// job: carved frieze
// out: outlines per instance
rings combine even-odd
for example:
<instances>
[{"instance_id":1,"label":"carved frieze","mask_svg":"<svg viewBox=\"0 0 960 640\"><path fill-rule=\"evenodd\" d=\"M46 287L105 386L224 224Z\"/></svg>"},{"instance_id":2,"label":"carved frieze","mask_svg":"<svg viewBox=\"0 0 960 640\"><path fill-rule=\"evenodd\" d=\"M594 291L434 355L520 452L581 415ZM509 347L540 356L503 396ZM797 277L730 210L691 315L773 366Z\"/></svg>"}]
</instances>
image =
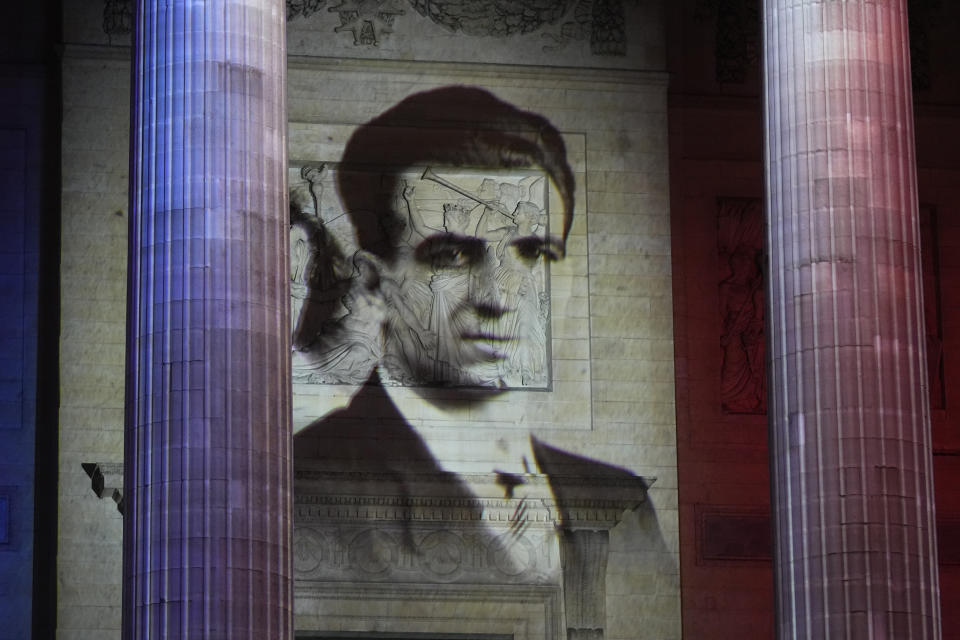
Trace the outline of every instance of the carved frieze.
<instances>
[{"instance_id":1,"label":"carved frieze","mask_svg":"<svg viewBox=\"0 0 960 640\"><path fill-rule=\"evenodd\" d=\"M528 33L534 31L547 24L552 24L566 14L572 4L571 0L516 0L508 3L491 0L408 0L419 14L451 30L474 36L508 36L518 33Z\"/></svg>"},{"instance_id":2,"label":"carved frieze","mask_svg":"<svg viewBox=\"0 0 960 640\"><path fill-rule=\"evenodd\" d=\"M393 31L397 17L408 15L426 19L452 32L471 37L506 37L529 34L550 39L551 44L544 46L545 51L557 50L574 41L589 40L591 54L599 56L625 56L627 44L624 0L515 0L511 2L497 2L493 0L286 0L287 21L310 17L318 13L335 13L340 22L332 31L352 36L352 45L360 47L378 47ZM130 34L132 27L133 0L104 0L103 32L111 36Z\"/></svg>"},{"instance_id":3,"label":"carved frieze","mask_svg":"<svg viewBox=\"0 0 960 640\"><path fill-rule=\"evenodd\" d=\"M412 473L405 477L403 492L383 493L397 486L391 473L337 472L308 467L296 470L294 554L298 580L496 584L557 584L561 574L560 550L566 548L567 565L583 573L576 558L593 557L606 538L606 531L617 524L625 510L637 507L644 498L649 479L638 478L628 487L626 482L584 478L557 479L580 488L581 496L557 490L556 495L571 495L560 508L551 483L545 476L529 475L511 497L504 494L502 479L495 474L463 474L455 482L445 473Z\"/></svg>"},{"instance_id":4,"label":"carved frieze","mask_svg":"<svg viewBox=\"0 0 960 640\"><path fill-rule=\"evenodd\" d=\"M298 580L387 581L439 583L454 582L476 584L556 584L560 569L555 530L555 513L540 496L504 497L494 475L463 476L454 485L447 474L411 474L404 480L405 495L375 495L392 485L391 474L336 472L309 469L296 471L294 554ZM542 482L532 481L529 488L534 495L547 488Z\"/></svg>"},{"instance_id":5,"label":"carved frieze","mask_svg":"<svg viewBox=\"0 0 960 640\"><path fill-rule=\"evenodd\" d=\"M294 529L294 563L298 580L447 583L458 582L474 584L492 583L551 584L559 571L552 531L541 531L534 535L528 533L521 536L494 536L480 528L436 529L416 527L408 532L399 527L343 525L334 528L299 524Z\"/></svg>"}]
</instances>

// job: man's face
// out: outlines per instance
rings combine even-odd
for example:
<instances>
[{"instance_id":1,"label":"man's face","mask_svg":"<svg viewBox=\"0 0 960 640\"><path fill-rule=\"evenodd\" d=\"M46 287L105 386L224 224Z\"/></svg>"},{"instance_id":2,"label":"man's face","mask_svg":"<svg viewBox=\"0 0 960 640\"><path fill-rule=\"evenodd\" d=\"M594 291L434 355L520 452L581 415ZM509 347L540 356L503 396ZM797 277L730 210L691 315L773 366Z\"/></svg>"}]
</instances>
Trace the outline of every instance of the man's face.
<instances>
[{"instance_id":1,"label":"man's face","mask_svg":"<svg viewBox=\"0 0 960 640\"><path fill-rule=\"evenodd\" d=\"M401 235L396 260L381 273L380 287L386 304L384 363L388 376L401 384L504 387L546 387L548 379L546 264L563 255L560 239L546 235L544 178L534 187L525 184L525 199L508 211L503 203L484 199L486 204L446 193L446 204L428 196L416 202L413 190L407 185L409 210L400 212L401 218L420 218L408 221L414 232ZM462 214L456 226L450 224L452 205Z\"/></svg>"}]
</instances>

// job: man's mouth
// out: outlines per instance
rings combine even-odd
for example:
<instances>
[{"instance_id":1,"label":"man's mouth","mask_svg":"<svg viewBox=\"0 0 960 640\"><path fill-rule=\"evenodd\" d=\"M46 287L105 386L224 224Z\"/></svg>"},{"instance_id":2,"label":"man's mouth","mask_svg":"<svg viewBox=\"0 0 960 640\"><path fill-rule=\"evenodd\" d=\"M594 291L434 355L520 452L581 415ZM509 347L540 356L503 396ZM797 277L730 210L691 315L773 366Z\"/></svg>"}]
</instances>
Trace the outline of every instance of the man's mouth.
<instances>
[{"instance_id":1,"label":"man's mouth","mask_svg":"<svg viewBox=\"0 0 960 640\"><path fill-rule=\"evenodd\" d=\"M513 340L513 337L505 336L483 332L465 332L461 334L461 338L465 340L474 341L482 341L498 343L508 342Z\"/></svg>"},{"instance_id":2,"label":"man's mouth","mask_svg":"<svg viewBox=\"0 0 960 640\"><path fill-rule=\"evenodd\" d=\"M468 343L481 352L488 358L497 360L506 358L505 345L515 340L514 338L500 335L481 332L467 332L460 335L463 341Z\"/></svg>"}]
</instances>

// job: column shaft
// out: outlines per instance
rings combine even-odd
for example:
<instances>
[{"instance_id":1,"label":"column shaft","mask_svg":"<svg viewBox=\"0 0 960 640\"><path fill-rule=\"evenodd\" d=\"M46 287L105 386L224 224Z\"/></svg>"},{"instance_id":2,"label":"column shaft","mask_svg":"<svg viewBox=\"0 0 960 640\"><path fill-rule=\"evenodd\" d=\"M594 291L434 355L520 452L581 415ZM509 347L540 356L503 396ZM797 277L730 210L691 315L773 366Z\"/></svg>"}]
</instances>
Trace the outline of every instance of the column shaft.
<instances>
[{"instance_id":1,"label":"column shaft","mask_svg":"<svg viewBox=\"0 0 960 640\"><path fill-rule=\"evenodd\" d=\"M923 312L906 7L906 0L764 0L764 60L769 281L770 390L769 407L778 638L939 638L939 605Z\"/></svg>"},{"instance_id":2,"label":"column shaft","mask_svg":"<svg viewBox=\"0 0 960 640\"><path fill-rule=\"evenodd\" d=\"M285 6L281 0L138 0L136 9L132 103L125 482L123 634L124 638L291 638L292 632L290 349L289 345L288 216L286 195Z\"/></svg>"}]
</instances>

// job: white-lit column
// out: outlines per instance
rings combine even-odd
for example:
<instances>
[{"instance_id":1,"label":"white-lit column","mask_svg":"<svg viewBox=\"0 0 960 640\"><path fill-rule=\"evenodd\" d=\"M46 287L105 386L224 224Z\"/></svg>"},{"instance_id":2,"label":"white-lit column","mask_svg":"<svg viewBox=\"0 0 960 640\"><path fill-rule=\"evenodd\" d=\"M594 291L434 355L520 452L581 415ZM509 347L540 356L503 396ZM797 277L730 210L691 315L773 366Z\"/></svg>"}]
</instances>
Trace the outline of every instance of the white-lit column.
<instances>
[{"instance_id":1,"label":"white-lit column","mask_svg":"<svg viewBox=\"0 0 960 640\"><path fill-rule=\"evenodd\" d=\"M764 62L769 281L770 386L769 407L778 638L939 638L940 628L928 402L920 263L906 0L764 0Z\"/></svg>"},{"instance_id":2,"label":"white-lit column","mask_svg":"<svg viewBox=\"0 0 960 640\"><path fill-rule=\"evenodd\" d=\"M136 9L133 68L126 443L125 450L124 595L123 630L124 638L292 638L291 473L288 253L288 217L286 191L285 8L283 0L139 0Z\"/></svg>"}]
</instances>

